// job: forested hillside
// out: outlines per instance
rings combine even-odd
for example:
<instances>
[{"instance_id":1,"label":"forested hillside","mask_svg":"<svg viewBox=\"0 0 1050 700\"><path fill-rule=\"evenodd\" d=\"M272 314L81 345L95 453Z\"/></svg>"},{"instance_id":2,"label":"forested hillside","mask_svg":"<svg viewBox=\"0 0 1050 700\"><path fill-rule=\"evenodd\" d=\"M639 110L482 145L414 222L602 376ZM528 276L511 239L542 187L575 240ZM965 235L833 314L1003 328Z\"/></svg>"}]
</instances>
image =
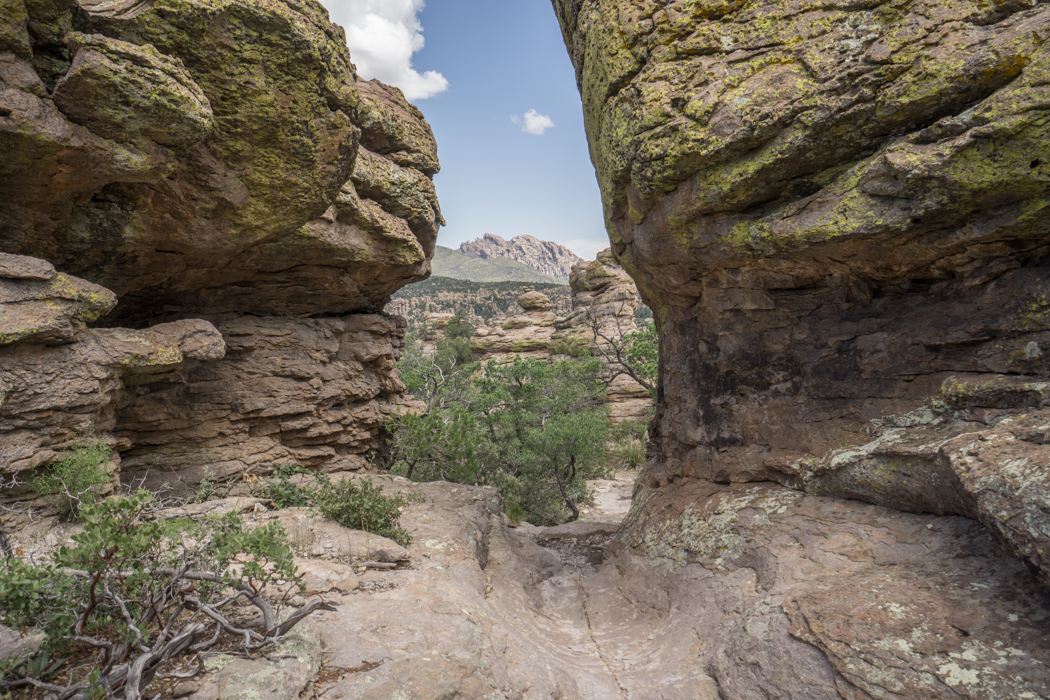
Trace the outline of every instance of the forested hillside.
<instances>
[{"instance_id":1,"label":"forested hillside","mask_svg":"<svg viewBox=\"0 0 1050 700\"><path fill-rule=\"evenodd\" d=\"M399 314L408 320L410 331L418 329L426 313L449 313L462 312L472 319L487 323L496 318L507 316L517 311L517 298L529 287L541 291L550 298L556 313L565 314L571 310L571 289L565 285L549 283L535 283L531 284L515 281L480 282L436 276L427 280L404 287L394 295L386 308L386 312Z\"/></svg>"}]
</instances>

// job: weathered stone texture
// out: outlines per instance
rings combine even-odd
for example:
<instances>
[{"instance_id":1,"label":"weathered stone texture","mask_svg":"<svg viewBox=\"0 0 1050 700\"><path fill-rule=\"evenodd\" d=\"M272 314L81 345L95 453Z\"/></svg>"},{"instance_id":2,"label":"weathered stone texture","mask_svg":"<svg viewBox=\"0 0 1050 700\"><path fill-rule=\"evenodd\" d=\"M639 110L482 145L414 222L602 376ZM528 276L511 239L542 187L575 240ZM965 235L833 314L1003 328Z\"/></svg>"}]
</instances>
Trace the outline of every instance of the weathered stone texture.
<instances>
[{"instance_id":1,"label":"weathered stone texture","mask_svg":"<svg viewBox=\"0 0 1050 700\"><path fill-rule=\"evenodd\" d=\"M195 363L177 377L130 388L118 405L115 434L133 447L124 453L123 469L131 476L145 475L148 487L167 483L182 488L195 485L201 478L223 479L243 473L253 467L290 463L321 470L364 468L369 454L379 452L383 420L413 405L402 397L404 388L393 369L403 346L403 320L379 315L357 314L334 318L310 319L240 317L213 321L225 340L227 351L224 361Z\"/></svg>"},{"instance_id":2,"label":"weathered stone texture","mask_svg":"<svg viewBox=\"0 0 1050 700\"><path fill-rule=\"evenodd\" d=\"M1046 118L1050 7L1038 1L975 3L958 0L890 0L886 2L553 0L576 71L613 251L654 311L662 339L654 452L625 541L679 565L695 560L726 582L727 612L733 626L711 666L725 697L1040 697L1047 694L1045 596L1032 581L1050 584L1046 381L1050 376L1050 220L1044 214L1050 192L1050 123ZM734 588L780 593L766 613L745 602ZM901 511L970 516L988 528L957 518L931 518L926 533ZM801 495L797 491L869 501L898 511ZM936 564L952 547L985 558ZM795 490L712 485L775 480ZM993 548L992 535L1021 560ZM939 535L950 522L953 545ZM873 536L883 519L888 539Z\"/></svg>"},{"instance_id":3,"label":"weathered stone texture","mask_svg":"<svg viewBox=\"0 0 1050 700\"><path fill-rule=\"evenodd\" d=\"M517 236L508 241L497 235L486 233L482 238L462 243L459 248L459 252L485 259L504 258L518 261L533 269L556 279L568 280L574 266L584 261L566 247L550 241L543 241L528 235Z\"/></svg>"},{"instance_id":4,"label":"weathered stone texture","mask_svg":"<svg viewBox=\"0 0 1050 700\"><path fill-rule=\"evenodd\" d=\"M441 217L430 177L439 169L431 129L399 91L355 77L341 28L331 24L321 4L312 1L170 0L134 5L69 0L61 3L28 3L26 35L33 54L0 53L0 131L7 156L0 165L0 191L4 192L0 239L3 250L46 258L62 269L108 286L123 300L116 315L144 325L159 310L198 313L248 312L272 315L377 311L397 287L427 275Z\"/></svg>"},{"instance_id":5,"label":"weathered stone texture","mask_svg":"<svg viewBox=\"0 0 1050 700\"><path fill-rule=\"evenodd\" d=\"M30 257L0 255L0 431L0 448L16 449L15 458L2 466L7 475L48 462L56 456L56 450L94 435L106 440L116 424L115 406L126 385L145 383L181 372L189 363L221 359L226 350L222 337L210 322L192 318L142 329L87 329L84 323L97 319L116 303L111 291L77 278L57 273L50 265ZM117 448L128 444L109 439Z\"/></svg>"},{"instance_id":6,"label":"weathered stone texture","mask_svg":"<svg viewBox=\"0 0 1050 700\"><path fill-rule=\"evenodd\" d=\"M721 481L769 480L911 509L979 516L1026 558L1032 542L998 521L1010 510L976 505L978 486L947 445L912 478L890 477L893 448L868 461L868 487L856 489L847 476L798 479L798 474L870 442L873 428L936 402L944 382L1048 377L1050 228L1043 213L1050 190L1045 78L1050 9L1037 2L979 4L950 0L872 3L762 2L656 4L639 0L555 1L583 93L586 121L614 250L657 315L662 337L656 461L650 479L665 484L684 476ZM992 412L962 418L937 438L941 442L975 426L999 435L996 422L1011 414L1024 425L1040 422L1026 407L992 403ZM1026 480L1002 477L1029 526L1034 541L1050 542L1040 499L1021 496ZM1043 462L1034 439L1030 463Z\"/></svg>"},{"instance_id":7,"label":"weathered stone texture","mask_svg":"<svg viewBox=\"0 0 1050 700\"><path fill-rule=\"evenodd\" d=\"M549 358L548 346L554 329L556 317L550 299L543 293L529 289L516 300L520 311L515 315L501 321L498 326L489 327L483 326L477 328L471 342L471 347L476 357L486 361L492 359L502 362L510 362L515 355L545 359Z\"/></svg>"},{"instance_id":8,"label":"weathered stone texture","mask_svg":"<svg viewBox=\"0 0 1050 700\"><path fill-rule=\"evenodd\" d=\"M855 502L807 495L768 484L722 486L691 480L675 489L642 489L622 536L619 568L625 582L635 575L647 582L622 584L626 598L640 601L656 580L667 592L669 606L697 632L694 654L718 682L722 698L1000 698L1043 697L1050 689L1046 620L1050 619L1050 599L1021 564L1007 555L980 525L966 518L907 514ZM637 576L656 563L658 572ZM645 564L631 558L644 554ZM676 626L680 639L687 631Z\"/></svg>"},{"instance_id":9,"label":"weathered stone texture","mask_svg":"<svg viewBox=\"0 0 1050 700\"><path fill-rule=\"evenodd\" d=\"M383 417L404 408L395 367L404 326L378 313L394 290L428 275L441 217L432 178L439 169L436 145L422 114L397 89L356 77L343 34L316 0L161 0L145 3L84 0L0 2L0 291L0 344L5 358L2 441L32 447L28 465L45 461L78 434L96 433L129 457L126 466L156 482L192 483L203 475L228 476L236 470L288 460L315 467L358 466L377 448ZM145 330L85 330L85 324L119 323ZM186 338L169 339L171 328L185 330Z\"/></svg>"},{"instance_id":10,"label":"weathered stone texture","mask_svg":"<svg viewBox=\"0 0 1050 700\"><path fill-rule=\"evenodd\" d=\"M580 356L584 354L601 354L598 350L599 343L608 350L611 342L618 342L624 335L638 330L634 314L641 303L637 289L633 281L607 249L598 253L596 260L577 264L570 275L570 284L573 290L572 311L567 317L557 319L549 346L551 355ZM612 422L636 421L644 422L650 419L653 402L648 390L626 374L620 374L608 385L608 400Z\"/></svg>"}]
</instances>

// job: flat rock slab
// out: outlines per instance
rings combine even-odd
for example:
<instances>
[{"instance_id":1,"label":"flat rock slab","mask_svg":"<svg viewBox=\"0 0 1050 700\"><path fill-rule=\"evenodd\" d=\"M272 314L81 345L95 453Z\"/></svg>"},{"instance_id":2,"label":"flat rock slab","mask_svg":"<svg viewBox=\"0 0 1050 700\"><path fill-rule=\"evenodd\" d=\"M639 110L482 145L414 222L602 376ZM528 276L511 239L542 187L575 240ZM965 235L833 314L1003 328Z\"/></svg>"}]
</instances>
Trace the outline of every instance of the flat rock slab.
<instances>
[{"instance_id":1,"label":"flat rock slab","mask_svg":"<svg viewBox=\"0 0 1050 700\"><path fill-rule=\"evenodd\" d=\"M0 624L0 665L4 664L7 660L15 657L26 658L34 656L40 649L47 637L43 631L37 630L32 630L22 633Z\"/></svg>"},{"instance_id":2,"label":"flat rock slab","mask_svg":"<svg viewBox=\"0 0 1050 700\"><path fill-rule=\"evenodd\" d=\"M386 562L393 563L411 560L411 553L390 539L364 531L347 528L325 519L311 508L291 508L276 511L267 517L280 523L287 533L293 548L314 557L322 557L333 560Z\"/></svg>"},{"instance_id":3,"label":"flat rock slab","mask_svg":"<svg viewBox=\"0 0 1050 700\"><path fill-rule=\"evenodd\" d=\"M319 636L309 619L298 624L288 635L286 640L275 649L267 650L264 658L254 658L248 659L225 655L211 657L205 662L206 672L198 683L195 691L187 696L192 700L297 700L307 685L317 674L321 661Z\"/></svg>"}]
</instances>

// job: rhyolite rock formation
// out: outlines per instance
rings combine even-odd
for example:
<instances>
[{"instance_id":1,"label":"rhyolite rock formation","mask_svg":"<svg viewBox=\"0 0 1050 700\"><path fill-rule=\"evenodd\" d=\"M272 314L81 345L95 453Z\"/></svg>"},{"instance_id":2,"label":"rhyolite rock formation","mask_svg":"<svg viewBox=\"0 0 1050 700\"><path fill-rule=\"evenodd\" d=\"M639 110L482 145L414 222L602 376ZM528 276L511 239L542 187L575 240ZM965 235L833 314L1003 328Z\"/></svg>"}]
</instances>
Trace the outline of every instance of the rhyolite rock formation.
<instances>
[{"instance_id":1,"label":"rhyolite rock formation","mask_svg":"<svg viewBox=\"0 0 1050 700\"><path fill-rule=\"evenodd\" d=\"M516 236L508 241L497 235L486 233L482 238L462 243L458 249L461 253L486 259L505 258L514 260L553 278L563 280L568 280L573 267L584 260L564 246L550 241L544 241L528 235Z\"/></svg>"},{"instance_id":2,"label":"rhyolite rock formation","mask_svg":"<svg viewBox=\"0 0 1050 700\"><path fill-rule=\"evenodd\" d=\"M1035 582L1050 586L1050 457L1046 392L1050 375L1050 220L1044 214L1050 192L1050 130L1045 118L1050 8L1038 2L975 3L951 0L897 2L553 0L582 94L586 125L614 255L635 279L662 332L654 458L642 478L646 494L623 540L652 554L666 537L643 523L680 518L658 504L674 501L698 514L698 532L728 512L718 506L741 488L714 484L773 481L820 497L859 499L900 511L974 517L996 537L1003 567L1013 553L1035 576L1018 571L1010 583L1036 604L1028 619L1046 620L1046 594ZM901 617L878 597L891 583L876 578L838 586L818 582L821 572L801 569L787 575L812 589L802 598L786 599L769 611L766 623L805 643L807 658L766 663L736 665L759 641L741 636L736 651L711 665L725 697L1007 697L1048 694L1050 676L1041 661L1023 675L1035 685L1011 690L994 645L952 652L935 668L914 665L926 652L893 642L893 627L965 613L947 624L969 631L989 612L963 602L933 574L916 583L925 593L901 597ZM736 564L756 572L760 588L780 584L778 564L789 560L789 543L772 540L763 554L751 550L765 519L732 527L750 543ZM1024 616L988 602L992 617L1017 622L1015 647L1035 654L1047 639L1026 636ZM815 507L862 513L855 501L806 501ZM850 517L825 529L823 537L844 538ZM706 535L690 547L718 564ZM853 600L857 588L870 590L871 600ZM983 670L965 668L960 659L975 659ZM969 577L978 586L990 570Z\"/></svg>"},{"instance_id":3,"label":"rhyolite rock formation","mask_svg":"<svg viewBox=\"0 0 1050 700\"><path fill-rule=\"evenodd\" d=\"M572 291L572 312L566 317L557 319L549 345L551 356L564 355L576 357L586 354L598 356L615 364L616 351L610 346L619 343L624 335L638 330L634 312L641 304L637 288L630 277L607 249L598 253L595 261L583 261L574 266L570 279ZM608 385L608 400L612 422L635 421L644 422L649 420L653 404L650 391L626 374L617 374Z\"/></svg>"},{"instance_id":4,"label":"rhyolite rock formation","mask_svg":"<svg viewBox=\"0 0 1050 700\"><path fill-rule=\"evenodd\" d=\"M572 311L564 317L554 313L551 299L544 293L528 288L517 299L519 312L490 326L479 325L470 343L476 359L509 362L517 355L547 360L570 357L596 356L606 360L613 358L615 354L599 352L598 344L608 348L610 342L619 342L623 335L637 330L634 313L640 303L638 293L631 279L608 251L602 251L595 261L581 261L574 266L570 277ZM612 421L617 424L626 421L647 422L653 405L648 390L626 375L620 374L607 383L607 400ZM452 314L433 314L427 320L435 328L440 328L451 318Z\"/></svg>"},{"instance_id":5,"label":"rhyolite rock formation","mask_svg":"<svg viewBox=\"0 0 1050 700\"><path fill-rule=\"evenodd\" d=\"M493 359L502 362L511 361L515 355L545 359L549 358L548 347L554 328L556 316L552 309L552 302L548 296L531 288L527 288L517 299L517 313L499 321L494 327L478 326L471 341L471 347L476 357L485 360Z\"/></svg>"},{"instance_id":6,"label":"rhyolite rock formation","mask_svg":"<svg viewBox=\"0 0 1050 700\"><path fill-rule=\"evenodd\" d=\"M404 325L381 310L396 289L428 275L441 217L432 180L439 167L431 129L397 89L356 77L342 31L315 0L159 0L147 3L84 0L8 1L0 12L0 251L38 259L41 271L0 269L19 306L4 305L2 362L17 365L6 377L0 409L25 421L23 431L0 430L0 447L32 441L35 464L78 433L99 432L126 457L124 469L154 481L192 484L206 473L218 478L256 467L291 461L318 468L362 466L365 454L376 451L383 418L406 407L395 369ZM214 350L160 358L179 370L128 380L126 369L112 369L125 360L95 358L99 338L136 332L148 341L171 325L211 329ZM69 381L83 371L99 386L75 388L82 398L73 421L61 390L43 400L41 387L51 375ZM120 333L83 327L127 325ZM62 430L42 430L47 421L63 423Z\"/></svg>"},{"instance_id":7,"label":"rhyolite rock formation","mask_svg":"<svg viewBox=\"0 0 1050 700\"><path fill-rule=\"evenodd\" d=\"M95 435L118 447L128 447L110 435L116 425L116 406L126 387L178 375L193 362L221 359L227 350L222 336L212 324L200 319L185 319L140 330L116 328L88 329L86 323L97 319L115 306L116 298L110 291L79 278L58 273L53 266L39 259L0 253L0 448L7 448L0 473L7 480L12 474L46 463L57 456L56 449L71 447ZM116 454L110 465L115 471L120 462Z\"/></svg>"}]
</instances>

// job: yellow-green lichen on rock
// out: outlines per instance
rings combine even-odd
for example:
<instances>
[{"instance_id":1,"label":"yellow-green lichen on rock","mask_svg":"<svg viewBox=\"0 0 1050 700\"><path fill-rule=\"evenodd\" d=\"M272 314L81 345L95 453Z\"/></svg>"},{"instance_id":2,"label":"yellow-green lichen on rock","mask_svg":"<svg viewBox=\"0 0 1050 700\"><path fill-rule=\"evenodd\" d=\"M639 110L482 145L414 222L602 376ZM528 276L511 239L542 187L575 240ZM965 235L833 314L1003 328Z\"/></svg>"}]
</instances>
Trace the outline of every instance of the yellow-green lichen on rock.
<instances>
[{"instance_id":1,"label":"yellow-green lichen on rock","mask_svg":"<svg viewBox=\"0 0 1050 700\"><path fill-rule=\"evenodd\" d=\"M32 58L32 50L27 28L28 13L23 0L0 0L0 52L6 51L14 53L20 58L28 60Z\"/></svg>"},{"instance_id":2,"label":"yellow-green lichen on rock","mask_svg":"<svg viewBox=\"0 0 1050 700\"><path fill-rule=\"evenodd\" d=\"M660 398L651 431L655 455L643 480L660 489L690 478L723 482L771 481L824 496L861 499L903 510L977 517L1045 579L1048 565L1037 552L1048 536L1039 470L1045 466L1046 398L1039 388L1050 378L1050 331L1045 294L1050 268L1050 220L1044 215L1050 191L1050 5L1032 0L975 3L967 0L819 1L553 0L576 72L613 255L636 280L643 299L656 313L660 330Z\"/></svg>"},{"instance_id":3,"label":"yellow-green lichen on rock","mask_svg":"<svg viewBox=\"0 0 1050 700\"><path fill-rule=\"evenodd\" d=\"M9 157L0 166L0 189L11 214L0 222L6 250L48 258L62 269L110 286L123 301L115 314L140 325L158 308L191 312L332 313L379 310L396 288L427 276L441 217L431 178L439 169L433 134L421 115L397 89L356 77L342 31L316 0L159 0L133 8L84 0L31 0L25 5L34 49L4 74L17 76L0 130ZM331 231L346 214L329 215L356 171L360 198L355 231ZM19 4L4 7L16 35Z\"/></svg>"}]
</instances>

